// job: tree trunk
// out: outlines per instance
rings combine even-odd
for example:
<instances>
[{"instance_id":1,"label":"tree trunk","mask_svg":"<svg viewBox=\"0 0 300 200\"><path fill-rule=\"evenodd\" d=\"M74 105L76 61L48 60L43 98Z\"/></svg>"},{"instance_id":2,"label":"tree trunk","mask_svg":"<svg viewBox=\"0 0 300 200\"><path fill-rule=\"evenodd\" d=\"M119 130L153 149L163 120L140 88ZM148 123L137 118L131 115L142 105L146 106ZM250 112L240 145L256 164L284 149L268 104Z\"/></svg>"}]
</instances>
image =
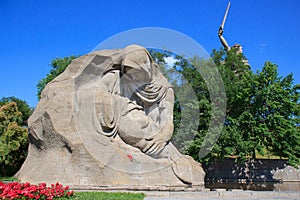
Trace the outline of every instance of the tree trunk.
<instances>
[{"instance_id":1,"label":"tree trunk","mask_svg":"<svg viewBox=\"0 0 300 200\"><path fill-rule=\"evenodd\" d=\"M0 164L1 168L1 172L0 176L5 177L6 177L6 170L4 165L2 164Z\"/></svg>"},{"instance_id":2,"label":"tree trunk","mask_svg":"<svg viewBox=\"0 0 300 200\"><path fill-rule=\"evenodd\" d=\"M252 158L255 159L256 159L256 149L254 149L252 153Z\"/></svg>"}]
</instances>

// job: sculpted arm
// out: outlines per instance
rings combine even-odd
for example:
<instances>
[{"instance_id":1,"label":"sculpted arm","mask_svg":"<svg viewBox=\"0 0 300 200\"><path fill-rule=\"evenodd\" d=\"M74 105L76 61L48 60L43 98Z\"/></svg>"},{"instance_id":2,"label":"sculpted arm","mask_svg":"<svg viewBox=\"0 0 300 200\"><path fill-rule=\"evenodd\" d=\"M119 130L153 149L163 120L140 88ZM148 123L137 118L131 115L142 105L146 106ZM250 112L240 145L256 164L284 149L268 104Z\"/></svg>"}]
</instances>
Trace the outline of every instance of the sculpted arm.
<instances>
[{"instance_id":1,"label":"sculpted arm","mask_svg":"<svg viewBox=\"0 0 300 200\"><path fill-rule=\"evenodd\" d=\"M162 130L162 132L165 136L165 140L168 141L171 139L174 129L173 119L173 115L174 99L174 92L172 88L169 88L167 94L166 93L165 106L165 116L161 116L164 117L166 117L166 122Z\"/></svg>"},{"instance_id":2,"label":"sculpted arm","mask_svg":"<svg viewBox=\"0 0 300 200\"><path fill-rule=\"evenodd\" d=\"M169 88L166 95L165 99L163 100L164 108L163 114L160 116L161 120L165 121L161 130L161 132L151 136L147 137L146 140L148 141L148 145L144 148L143 152L145 152L148 154L156 154L163 150L165 146L170 140L172 136L174 128L173 121L173 116L174 96L174 92L172 88Z\"/></svg>"},{"instance_id":3,"label":"sculpted arm","mask_svg":"<svg viewBox=\"0 0 300 200\"><path fill-rule=\"evenodd\" d=\"M221 43L227 52L231 49L227 42L223 36L223 32L224 32L222 27L220 27L218 33L219 38L221 42Z\"/></svg>"}]
</instances>

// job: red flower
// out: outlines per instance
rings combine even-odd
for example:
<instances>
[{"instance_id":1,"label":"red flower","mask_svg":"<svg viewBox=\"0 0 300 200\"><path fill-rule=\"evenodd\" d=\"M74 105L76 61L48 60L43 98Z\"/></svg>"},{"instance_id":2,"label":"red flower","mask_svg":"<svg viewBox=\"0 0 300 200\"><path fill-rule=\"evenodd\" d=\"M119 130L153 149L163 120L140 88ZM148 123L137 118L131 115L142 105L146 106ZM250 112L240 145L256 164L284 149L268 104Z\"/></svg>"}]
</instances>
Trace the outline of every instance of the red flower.
<instances>
[{"instance_id":1,"label":"red flower","mask_svg":"<svg viewBox=\"0 0 300 200\"><path fill-rule=\"evenodd\" d=\"M73 191L68 191L69 187L67 186L64 188L61 184L57 183L54 185L53 183L50 188L46 186L46 183L41 183L37 185L31 185L30 183L26 183L22 184L23 183L13 182L8 184L4 184L4 183L0 181L0 200L3 199L8 199L12 200L21 199L40 199L40 198L44 199L51 200L56 197L58 198L61 197L68 197L73 195Z\"/></svg>"}]
</instances>

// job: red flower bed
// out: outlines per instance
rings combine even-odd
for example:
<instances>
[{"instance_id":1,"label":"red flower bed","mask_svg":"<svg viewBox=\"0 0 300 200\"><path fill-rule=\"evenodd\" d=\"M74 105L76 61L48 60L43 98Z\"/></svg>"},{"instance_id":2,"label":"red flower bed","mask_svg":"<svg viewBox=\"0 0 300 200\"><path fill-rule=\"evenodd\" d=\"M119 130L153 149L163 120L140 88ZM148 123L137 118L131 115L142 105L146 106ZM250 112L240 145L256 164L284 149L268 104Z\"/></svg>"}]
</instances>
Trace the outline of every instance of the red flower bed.
<instances>
[{"instance_id":1,"label":"red flower bed","mask_svg":"<svg viewBox=\"0 0 300 200\"><path fill-rule=\"evenodd\" d=\"M0 181L0 200L13 200L20 199L25 200L34 199L49 200L56 199L62 197L69 197L73 195L73 191L69 191L69 187L68 186L64 187L60 184L59 183L53 184L49 187L46 186L46 183L41 183L37 185L33 185L29 183L23 183L13 182L6 184Z\"/></svg>"}]
</instances>

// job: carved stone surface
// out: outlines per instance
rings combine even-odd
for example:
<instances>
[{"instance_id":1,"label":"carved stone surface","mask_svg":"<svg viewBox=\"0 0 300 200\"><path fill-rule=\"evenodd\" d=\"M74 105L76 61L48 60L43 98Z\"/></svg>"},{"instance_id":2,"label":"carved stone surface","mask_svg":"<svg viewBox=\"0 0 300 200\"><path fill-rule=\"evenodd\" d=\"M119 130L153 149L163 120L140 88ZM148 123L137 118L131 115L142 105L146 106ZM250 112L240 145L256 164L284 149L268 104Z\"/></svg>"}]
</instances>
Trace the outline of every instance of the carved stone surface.
<instances>
[{"instance_id":1,"label":"carved stone surface","mask_svg":"<svg viewBox=\"0 0 300 200\"><path fill-rule=\"evenodd\" d=\"M95 186L120 188L169 187L204 186L204 172L200 164L194 161L191 157L180 154L176 148L170 141L173 131L173 112L174 96L172 87L163 76L146 49L135 44L122 49L96 51L73 60L64 72L47 85L43 91L41 99L29 121L29 132L30 143L28 157L17 175L20 180L35 183L43 182L50 183L58 182L68 185Z\"/></svg>"}]
</instances>

